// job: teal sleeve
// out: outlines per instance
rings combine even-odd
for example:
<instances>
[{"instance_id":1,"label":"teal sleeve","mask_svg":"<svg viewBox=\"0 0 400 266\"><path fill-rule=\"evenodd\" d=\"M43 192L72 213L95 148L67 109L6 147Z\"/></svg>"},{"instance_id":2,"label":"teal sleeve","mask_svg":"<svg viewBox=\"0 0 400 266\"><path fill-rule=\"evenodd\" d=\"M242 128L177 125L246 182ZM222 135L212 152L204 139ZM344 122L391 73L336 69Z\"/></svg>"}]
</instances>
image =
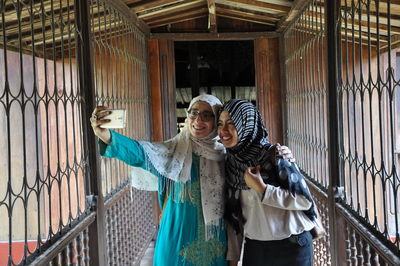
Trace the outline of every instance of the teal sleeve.
<instances>
[{"instance_id":1,"label":"teal sleeve","mask_svg":"<svg viewBox=\"0 0 400 266\"><path fill-rule=\"evenodd\" d=\"M145 154L143 149L141 145L135 140L129 138L114 131L110 130L111 134L111 141L108 145L103 142L99 139L99 146L100 154L105 157L118 159L132 166L144 168L145 164Z\"/></svg>"}]
</instances>

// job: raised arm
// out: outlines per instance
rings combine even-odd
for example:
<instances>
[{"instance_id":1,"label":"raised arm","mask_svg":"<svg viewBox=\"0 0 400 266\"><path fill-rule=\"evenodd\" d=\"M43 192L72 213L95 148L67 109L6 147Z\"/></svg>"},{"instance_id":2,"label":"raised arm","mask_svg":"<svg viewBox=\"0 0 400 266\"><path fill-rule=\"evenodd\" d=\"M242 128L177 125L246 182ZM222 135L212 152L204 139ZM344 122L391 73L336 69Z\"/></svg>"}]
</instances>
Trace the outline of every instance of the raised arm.
<instances>
[{"instance_id":1,"label":"raised arm","mask_svg":"<svg viewBox=\"0 0 400 266\"><path fill-rule=\"evenodd\" d=\"M141 145L135 140L129 138L114 131L110 131L110 142L107 144L100 140L99 142L100 154L105 157L118 159L124 162L129 165L136 167L145 168L145 153Z\"/></svg>"},{"instance_id":2,"label":"raised arm","mask_svg":"<svg viewBox=\"0 0 400 266\"><path fill-rule=\"evenodd\" d=\"M144 151L140 144L136 141L106 128L103 128L100 126L111 121L108 119L104 119L105 116L111 113L108 107L104 106L97 106L94 110L90 119L92 128L95 135L99 138L99 142L100 154L105 157L114 158L118 159L132 166L144 168L145 166L145 156Z\"/></svg>"}]
</instances>

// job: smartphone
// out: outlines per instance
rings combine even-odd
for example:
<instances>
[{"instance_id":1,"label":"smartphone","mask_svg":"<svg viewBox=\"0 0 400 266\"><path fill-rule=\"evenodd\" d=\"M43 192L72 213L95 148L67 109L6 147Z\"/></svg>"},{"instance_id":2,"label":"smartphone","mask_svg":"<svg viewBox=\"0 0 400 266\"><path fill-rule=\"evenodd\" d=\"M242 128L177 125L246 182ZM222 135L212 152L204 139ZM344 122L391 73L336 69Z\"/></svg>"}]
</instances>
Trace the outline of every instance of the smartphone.
<instances>
[{"instance_id":1,"label":"smartphone","mask_svg":"<svg viewBox=\"0 0 400 266\"><path fill-rule=\"evenodd\" d=\"M104 119L110 119L111 121L102 125L101 124L101 128L118 129L120 129L125 128L126 124L126 110L124 109L114 109L110 110L106 110L108 111L112 112L111 113L103 118Z\"/></svg>"}]
</instances>

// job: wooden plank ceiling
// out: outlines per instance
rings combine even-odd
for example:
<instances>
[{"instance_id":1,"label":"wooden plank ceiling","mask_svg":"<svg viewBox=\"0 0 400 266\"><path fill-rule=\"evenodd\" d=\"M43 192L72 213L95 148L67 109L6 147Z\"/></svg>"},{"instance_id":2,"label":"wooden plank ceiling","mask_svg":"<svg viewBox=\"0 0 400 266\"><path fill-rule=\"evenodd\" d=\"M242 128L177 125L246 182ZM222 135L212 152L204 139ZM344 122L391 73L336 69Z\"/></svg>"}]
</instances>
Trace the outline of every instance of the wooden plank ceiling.
<instances>
[{"instance_id":1,"label":"wooden plank ceiling","mask_svg":"<svg viewBox=\"0 0 400 266\"><path fill-rule=\"evenodd\" d=\"M152 32L184 32L225 32L233 30L237 32L246 31L261 31L259 30L274 31L277 27L279 22L287 16L293 3L293 0L149 0L123 0L132 11L136 13L137 17L142 20L149 26ZM187 25L192 25L188 28L187 26L182 28L178 24L183 22Z\"/></svg>"},{"instance_id":2,"label":"wooden plank ceiling","mask_svg":"<svg viewBox=\"0 0 400 266\"><path fill-rule=\"evenodd\" d=\"M124 13L125 17L129 17L129 21L145 31L155 34L160 33L169 33L173 34L186 33L199 34L206 33L225 34L249 32L270 33L282 32L293 20L298 19L296 29L310 33L317 32L324 27L324 5L323 0L313 0L311 7L298 16L309 1L305 0L157 0L108 0L108 4ZM36 53L57 47L62 50L62 45L68 43L71 37L67 29L74 30L74 1L68 0L55 0L27 1L6 1L0 10L2 14L0 18L0 40L4 40L3 35L5 35L8 47L17 49L21 46L22 50L31 51L33 43L37 46ZM380 49L400 45L400 0L359 1L347 0L340 0L342 21L341 26L342 39L346 37L353 38L352 32L355 32L354 38L359 42L365 43L369 42L373 45L379 45ZM92 1L90 12L92 30L94 34L109 38L123 34L128 28L121 23L121 17L114 12L109 12L103 1ZM160 37L169 34L159 34ZM46 48L39 49L40 45Z\"/></svg>"},{"instance_id":3,"label":"wooden plank ceiling","mask_svg":"<svg viewBox=\"0 0 400 266\"><path fill-rule=\"evenodd\" d=\"M307 0L186 0L123 0L129 9L136 14L139 20L148 25L152 33L201 33L206 32L210 33L243 32L281 32L295 19L299 13L308 2ZM343 39L352 34L352 30L356 31L361 40L356 42L366 43L370 41L372 45L378 45L378 41L381 48L387 47L390 39L391 45L400 44L400 0L384 0L367 2L362 1L361 9L358 5L360 1L346 0L340 0L342 20L341 31ZM305 32L318 31L324 27L324 2L320 0L314 0L311 7L303 12L298 21ZM356 14L352 17L352 5ZM387 7L390 1L390 8Z\"/></svg>"}]
</instances>

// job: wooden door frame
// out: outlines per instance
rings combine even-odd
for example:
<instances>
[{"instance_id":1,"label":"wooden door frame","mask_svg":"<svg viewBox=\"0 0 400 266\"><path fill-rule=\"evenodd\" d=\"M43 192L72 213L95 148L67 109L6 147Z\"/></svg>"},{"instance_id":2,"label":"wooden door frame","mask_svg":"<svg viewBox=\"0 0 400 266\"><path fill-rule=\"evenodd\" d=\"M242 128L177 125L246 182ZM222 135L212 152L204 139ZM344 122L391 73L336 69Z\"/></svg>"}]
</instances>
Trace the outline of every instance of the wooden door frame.
<instances>
[{"instance_id":1,"label":"wooden door frame","mask_svg":"<svg viewBox=\"0 0 400 266\"><path fill-rule=\"evenodd\" d=\"M279 38L280 34L275 32L244 32L240 33L166 33L150 34L149 45L149 62L151 90L152 94L153 136L153 140L161 141L162 137L173 137L176 129L171 127L171 122L176 120L175 107L175 83L174 48L174 41L233 41L250 40L254 42L255 83L257 90L257 104L266 124L272 143L283 143L283 115L284 103L282 100L283 93L281 83L281 67L279 63ZM163 68L161 58L169 61L165 63L173 69L167 71ZM159 130L159 125L163 125L163 129Z\"/></svg>"}]
</instances>

